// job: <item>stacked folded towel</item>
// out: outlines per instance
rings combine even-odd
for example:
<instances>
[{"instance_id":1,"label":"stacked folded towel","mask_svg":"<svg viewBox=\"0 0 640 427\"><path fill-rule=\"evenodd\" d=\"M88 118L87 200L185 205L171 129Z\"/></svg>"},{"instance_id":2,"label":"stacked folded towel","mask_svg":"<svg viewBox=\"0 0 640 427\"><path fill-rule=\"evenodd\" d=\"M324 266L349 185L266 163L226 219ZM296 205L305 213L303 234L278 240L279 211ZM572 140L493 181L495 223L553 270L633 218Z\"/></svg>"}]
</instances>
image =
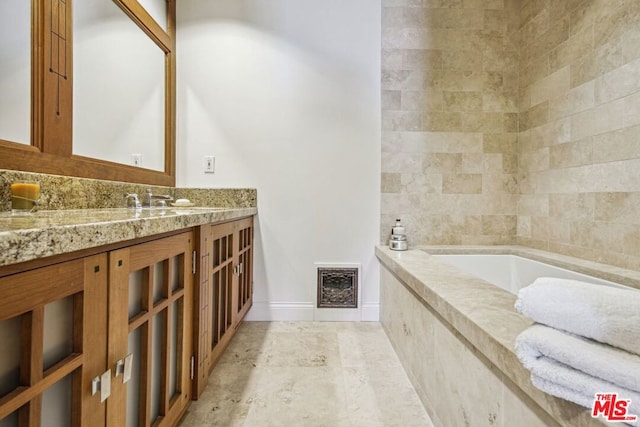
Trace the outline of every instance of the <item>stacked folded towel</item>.
<instances>
[{"instance_id":1,"label":"stacked folded towel","mask_svg":"<svg viewBox=\"0 0 640 427\"><path fill-rule=\"evenodd\" d=\"M525 367L530 370L533 384L545 392L574 402L588 408L592 407L596 393L618 393L619 399L630 399L629 414L639 415L639 420L628 424L640 427L640 292L629 288L621 288L556 278L541 278L519 292L515 306L517 311L537 322L519 335L516 341L516 354Z\"/></svg>"}]
</instances>

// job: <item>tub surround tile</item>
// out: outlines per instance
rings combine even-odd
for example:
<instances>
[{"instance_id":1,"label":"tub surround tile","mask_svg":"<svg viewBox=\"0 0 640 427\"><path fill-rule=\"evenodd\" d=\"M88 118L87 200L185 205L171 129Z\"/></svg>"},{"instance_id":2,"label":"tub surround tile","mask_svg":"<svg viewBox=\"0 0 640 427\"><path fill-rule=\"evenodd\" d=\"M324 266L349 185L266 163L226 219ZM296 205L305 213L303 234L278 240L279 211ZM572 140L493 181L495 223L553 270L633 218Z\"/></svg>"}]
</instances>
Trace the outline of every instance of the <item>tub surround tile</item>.
<instances>
[{"instance_id":1,"label":"tub surround tile","mask_svg":"<svg viewBox=\"0 0 640 427\"><path fill-rule=\"evenodd\" d=\"M477 222L466 219L470 206L476 206L475 214L509 215L514 212L516 199L504 195L515 194L516 186L503 184L510 178L495 175L497 170L507 175L515 174L517 165L515 136L518 130L518 52L510 43L518 28L517 8L514 3L501 0L428 0L408 4L400 0L383 0L382 40L383 48L382 83L384 91L400 92L400 110L397 104L397 94L386 94L383 107L382 174L397 173L401 175L401 186L383 185L383 190L408 197L398 199L409 203L397 204L382 202L381 229L388 230L396 217L416 227L410 236L415 243L508 243L515 234L515 225L505 233L505 227L497 234L482 231ZM512 225L511 219L505 218L505 225ZM485 136L488 142L486 151L483 142ZM387 240L386 230L380 239ZM408 153L405 158L396 153Z\"/></svg>"},{"instance_id":2,"label":"tub surround tile","mask_svg":"<svg viewBox=\"0 0 640 427\"><path fill-rule=\"evenodd\" d=\"M640 218L638 215L638 206L640 206L640 193L595 193L595 219L599 221L608 221L626 224L640 224Z\"/></svg>"},{"instance_id":3,"label":"tub surround tile","mask_svg":"<svg viewBox=\"0 0 640 427\"><path fill-rule=\"evenodd\" d=\"M532 323L514 311L513 306L516 296L434 259L422 250L395 252L379 245L375 252L381 263L381 317L383 325L414 385L436 425L515 425L538 426L563 425L600 426L600 422L591 418L588 410L563 400L542 393L530 383L530 374L519 362L513 348L516 336ZM429 252L437 250L461 253L483 252L524 254L542 261L555 255L527 248L507 246L499 247L455 247L428 247ZM417 351L420 345L429 347L421 353ZM472 391L474 384L482 386L482 390ZM559 264L566 263L568 257L560 257ZM585 261L577 260L578 265L584 265ZM636 285L640 284L639 277L635 277Z\"/></svg>"},{"instance_id":4,"label":"tub surround tile","mask_svg":"<svg viewBox=\"0 0 640 427\"><path fill-rule=\"evenodd\" d=\"M607 262L623 268L640 270L640 241L634 239L635 221L628 212L640 209L637 198L638 191L638 107L640 100L640 61L631 45L638 38L637 19L640 9L637 1L612 2L574 1L568 2L527 2L522 5L519 49L524 55L521 59L519 92L529 96L521 97L519 144L519 174L529 174L529 180L519 182L521 197L530 197L529 192L548 200L548 214L541 213L538 205L520 202L518 215L530 218L530 228L517 236L516 243L551 250L597 262ZM534 123L530 119L535 103L545 99L543 88L551 86L551 79L556 79L555 94L549 97L549 115ZM528 37L533 28L560 26L569 18L569 36L565 41L544 32L538 33L537 38ZM542 144L550 147L547 153L536 149ZM570 70L570 85L566 86L566 72ZM543 130L556 127L555 136Z\"/></svg>"},{"instance_id":5,"label":"tub surround tile","mask_svg":"<svg viewBox=\"0 0 640 427\"><path fill-rule=\"evenodd\" d=\"M640 193L638 175L640 107L640 32L636 26L640 10L638 1L625 0L613 3L577 0L561 1L418 1L384 0L383 7L392 9L383 25L383 84L390 84L394 93L382 108L394 117L388 132L383 132L383 152L410 152L414 160L399 162L395 156L382 157L382 171L402 174L402 181L430 182L436 185L394 185L394 194L410 194L410 203L401 207L389 203L382 206L381 229L389 228L396 217L426 227L409 234L414 244L492 244L515 243L614 264L620 267L640 270L640 240L634 237L636 221L627 213L640 209L636 195ZM455 220L458 215L501 215L505 227L498 233ZM596 214L593 200L601 194L624 194L625 202L599 200ZM503 172L506 185L500 185L497 173ZM515 226L509 216L515 213L519 216ZM455 201L433 195L456 196ZM473 141L481 137L481 150ZM579 230L595 230L581 236Z\"/></svg>"},{"instance_id":6,"label":"tub surround tile","mask_svg":"<svg viewBox=\"0 0 640 427\"><path fill-rule=\"evenodd\" d=\"M438 394L448 396L455 396L456 399L436 398L433 403L443 425L450 426L497 426L504 425L501 408L501 401L495 397L501 395L501 385L498 377L490 370L483 369L483 362L472 354L472 350L464 346L460 346L458 339L453 332L444 327L434 317L434 341L438 346L435 352L433 371L434 389L439 390Z\"/></svg>"}]
</instances>

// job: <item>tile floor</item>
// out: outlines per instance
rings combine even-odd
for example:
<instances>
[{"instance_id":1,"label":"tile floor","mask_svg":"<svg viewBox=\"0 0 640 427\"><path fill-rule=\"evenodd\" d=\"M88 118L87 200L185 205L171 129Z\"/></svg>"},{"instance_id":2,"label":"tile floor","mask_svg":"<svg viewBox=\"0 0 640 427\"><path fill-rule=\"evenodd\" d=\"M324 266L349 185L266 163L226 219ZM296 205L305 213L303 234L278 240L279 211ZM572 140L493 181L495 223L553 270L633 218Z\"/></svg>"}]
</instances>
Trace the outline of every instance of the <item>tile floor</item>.
<instances>
[{"instance_id":1,"label":"tile floor","mask_svg":"<svg viewBox=\"0 0 640 427\"><path fill-rule=\"evenodd\" d=\"M223 357L210 376L207 388L199 400L192 403L180 426L185 427L215 426L226 427L240 426L351 427L418 427L433 426L379 323L319 322L243 322Z\"/></svg>"}]
</instances>

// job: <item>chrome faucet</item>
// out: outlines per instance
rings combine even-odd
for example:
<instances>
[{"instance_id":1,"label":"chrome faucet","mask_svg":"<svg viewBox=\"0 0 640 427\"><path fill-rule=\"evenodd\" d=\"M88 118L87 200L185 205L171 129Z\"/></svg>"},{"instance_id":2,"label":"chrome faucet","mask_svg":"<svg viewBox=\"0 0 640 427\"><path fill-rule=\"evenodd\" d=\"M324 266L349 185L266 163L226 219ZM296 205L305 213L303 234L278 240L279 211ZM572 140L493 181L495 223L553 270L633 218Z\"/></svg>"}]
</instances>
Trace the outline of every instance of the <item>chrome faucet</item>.
<instances>
[{"instance_id":1,"label":"chrome faucet","mask_svg":"<svg viewBox=\"0 0 640 427\"><path fill-rule=\"evenodd\" d=\"M148 207L163 207L167 206L167 202L174 200L172 196L168 195L156 195L152 194L152 190L149 188L146 192L144 199L141 206Z\"/></svg>"},{"instance_id":2,"label":"chrome faucet","mask_svg":"<svg viewBox=\"0 0 640 427\"><path fill-rule=\"evenodd\" d=\"M127 202L127 207L132 207L138 209L142 207L142 205L136 193L128 193L130 194L125 194L125 198Z\"/></svg>"}]
</instances>

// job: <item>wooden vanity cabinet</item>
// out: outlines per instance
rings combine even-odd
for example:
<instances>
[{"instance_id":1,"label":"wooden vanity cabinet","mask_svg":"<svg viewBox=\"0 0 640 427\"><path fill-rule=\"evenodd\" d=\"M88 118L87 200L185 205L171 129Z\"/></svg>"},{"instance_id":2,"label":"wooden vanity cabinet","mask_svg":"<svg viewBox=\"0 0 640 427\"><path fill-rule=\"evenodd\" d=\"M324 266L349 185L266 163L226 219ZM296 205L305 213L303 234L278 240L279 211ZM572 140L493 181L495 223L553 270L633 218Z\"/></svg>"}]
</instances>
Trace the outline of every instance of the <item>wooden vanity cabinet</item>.
<instances>
[{"instance_id":1,"label":"wooden vanity cabinet","mask_svg":"<svg viewBox=\"0 0 640 427\"><path fill-rule=\"evenodd\" d=\"M14 265L0 271L0 427L45 425L49 427L88 426L175 426L195 395L204 388L209 373L234 334L235 329L252 304L253 240L253 217L230 222L203 226L138 243L91 250L80 254L52 258L50 266L46 259L26 264L24 269Z\"/></svg>"},{"instance_id":2,"label":"wooden vanity cabinet","mask_svg":"<svg viewBox=\"0 0 640 427\"><path fill-rule=\"evenodd\" d=\"M194 341L196 349L195 373L193 395L196 400L206 386L208 376L228 345L237 327L253 304L253 243L254 233L253 216L227 223L200 226L199 253L200 258L198 276L200 281L196 291L194 329Z\"/></svg>"},{"instance_id":3,"label":"wooden vanity cabinet","mask_svg":"<svg viewBox=\"0 0 640 427\"><path fill-rule=\"evenodd\" d=\"M192 322L194 230L92 256L78 259L0 278L0 338L4 341L0 359L0 426L174 426L187 407L191 397Z\"/></svg>"},{"instance_id":4,"label":"wooden vanity cabinet","mask_svg":"<svg viewBox=\"0 0 640 427\"><path fill-rule=\"evenodd\" d=\"M107 254L102 254L0 277L0 337L2 344L0 355L0 426L97 426L105 424L105 406L100 400L100 393L92 395L92 379L104 373L108 368L106 355L107 341Z\"/></svg>"},{"instance_id":5,"label":"wooden vanity cabinet","mask_svg":"<svg viewBox=\"0 0 640 427\"><path fill-rule=\"evenodd\" d=\"M116 371L112 384L112 396L107 403L107 426L152 426L162 427L175 425L190 402L191 394L191 362L192 350L193 258L195 239L195 232L189 232L109 252L109 327L108 362Z\"/></svg>"}]
</instances>

